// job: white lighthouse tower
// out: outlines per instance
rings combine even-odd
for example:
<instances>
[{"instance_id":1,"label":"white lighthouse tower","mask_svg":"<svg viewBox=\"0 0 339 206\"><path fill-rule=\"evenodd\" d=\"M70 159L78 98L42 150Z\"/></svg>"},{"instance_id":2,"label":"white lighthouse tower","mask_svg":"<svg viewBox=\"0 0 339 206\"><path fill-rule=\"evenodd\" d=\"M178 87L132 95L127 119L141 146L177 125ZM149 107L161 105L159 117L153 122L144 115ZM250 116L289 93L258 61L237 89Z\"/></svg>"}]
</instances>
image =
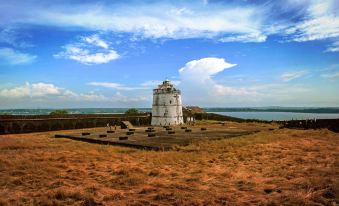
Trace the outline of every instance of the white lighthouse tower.
<instances>
[{"instance_id":1,"label":"white lighthouse tower","mask_svg":"<svg viewBox=\"0 0 339 206\"><path fill-rule=\"evenodd\" d=\"M170 81L166 80L160 85L155 89L153 89L153 95L152 116L152 120L150 124L155 125L165 126L183 124L183 114L182 109L181 94L180 90L174 88Z\"/></svg>"}]
</instances>

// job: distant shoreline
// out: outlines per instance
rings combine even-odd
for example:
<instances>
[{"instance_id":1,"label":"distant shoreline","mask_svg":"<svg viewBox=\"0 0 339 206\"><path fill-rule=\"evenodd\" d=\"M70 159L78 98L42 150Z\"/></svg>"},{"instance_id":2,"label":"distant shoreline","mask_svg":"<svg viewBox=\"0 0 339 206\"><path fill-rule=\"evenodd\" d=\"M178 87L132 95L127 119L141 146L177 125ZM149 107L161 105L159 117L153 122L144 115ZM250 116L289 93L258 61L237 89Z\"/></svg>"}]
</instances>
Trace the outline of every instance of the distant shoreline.
<instances>
[{"instance_id":1,"label":"distant shoreline","mask_svg":"<svg viewBox=\"0 0 339 206\"><path fill-rule=\"evenodd\" d=\"M326 114L339 114L339 107L207 107L203 108L205 112L265 112L280 112L301 113ZM129 108L63 108L71 114L116 114L123 113ZM0 109L0 114L25 115L41 115L48 114L56 109L51 108L49 109ZM136 108L141 112L151 112L151 108Z\"/></svg>"},{"instance_id":2,"label":"distant shoreline","mask_svg":"<svg viewBox=\"0 0 339 206\"><path fill-rule=\"evenodd\" d=\"M321 108L291 108L285 107L287 108L282 107L280 108L205 108L203 109L207 112L284 112L303 113L338 113L339 115L339 108L335 107Z\"/></svg>"}]
</instances>

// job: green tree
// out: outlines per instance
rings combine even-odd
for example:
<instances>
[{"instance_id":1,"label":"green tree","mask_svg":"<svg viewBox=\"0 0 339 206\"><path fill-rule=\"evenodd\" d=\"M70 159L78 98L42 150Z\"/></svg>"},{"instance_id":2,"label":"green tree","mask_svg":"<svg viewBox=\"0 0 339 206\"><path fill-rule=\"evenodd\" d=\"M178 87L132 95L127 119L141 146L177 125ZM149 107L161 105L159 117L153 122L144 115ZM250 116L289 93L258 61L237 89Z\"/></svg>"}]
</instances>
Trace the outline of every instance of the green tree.
<instances>
[{"instance_id":1,"label":"green tree","mask_svg":"<svg viewBox=\"0 0 339 206\"><path fill-rule=\"evenodd\" d=\"M51 112L50 111L49 115L62 115L70 113L66 110L55 110Z\"/></svg>"},{"instance_id":2,"label":"green tree","mask_svg":"<svg viewBox=\"0 0 339 206\"><path fill-rule=\"evenodd\" d=\"M138 110L134 108L132 108L128 109L125 113L127 115L132 115L139 114L139 111Z\"/></svg>"}]
</instances>

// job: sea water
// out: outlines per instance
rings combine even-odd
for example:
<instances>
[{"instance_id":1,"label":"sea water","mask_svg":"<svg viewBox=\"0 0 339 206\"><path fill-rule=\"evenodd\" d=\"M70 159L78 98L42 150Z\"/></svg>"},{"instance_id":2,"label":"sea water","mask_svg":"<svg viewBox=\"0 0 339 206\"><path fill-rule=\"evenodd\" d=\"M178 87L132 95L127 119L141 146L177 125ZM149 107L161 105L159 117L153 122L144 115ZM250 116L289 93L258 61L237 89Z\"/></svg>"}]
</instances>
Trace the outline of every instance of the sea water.
<instances>
[{"instance_id":1,"label":"sea water","mask_svg":"<svg viewBox=\"0 0 339 206\"><path fill-rule=\"evenodd\" d=\"M316 119L330 119L339 118L339 114L325 113L307 113L287 112L215 112L213 113L229 116L245 119L254 119L271 121L272 120L278 121L287 120L295 120Z\"/></svg>"},{"instance_id":2,"label":"sea water","mask_svg":"<svg viewBox=\"0 0 339 206\"><path fill-rule=\"evenodd\" d=\"M272 120L295 120L312 119L316 118L317 119L328 119L339 118L339 113L311 113L289 112L256 112L253 111L245 112L238 111L234 112L224 112L220 111L220 112L216 110L212 112L215 113L245 119L255 119L271 121ZM121 114L125 112L128 108L73 108L69 109L65 109L71 114ZM4 110L0 110L0 114L3 113L15 115L46 115L55 110L56 109L8 109ZM141 112L151 112L151 108L136 108Z\"/></svg>"}]
</instances>

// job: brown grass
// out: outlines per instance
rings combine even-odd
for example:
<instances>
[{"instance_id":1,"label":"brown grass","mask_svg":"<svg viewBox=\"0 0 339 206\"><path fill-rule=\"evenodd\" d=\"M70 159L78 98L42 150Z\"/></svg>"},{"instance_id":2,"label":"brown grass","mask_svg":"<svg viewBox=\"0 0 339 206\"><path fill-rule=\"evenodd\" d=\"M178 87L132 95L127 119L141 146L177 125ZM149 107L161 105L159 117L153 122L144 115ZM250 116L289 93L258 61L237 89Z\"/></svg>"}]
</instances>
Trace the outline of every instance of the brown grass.
<instances>
[{"instance_id":1,"label":"brown grass","mask_svg":"<svg viewBox=\"0 0 339 206\"><path fill-rule=\"evenodd\" d=\"M177 151L158 152L92 144L63 139L57 139L51 138L55 132L0 136L0 206L5 205L283 205L334 205L339 203L339 161L339 134L334 133L327 130L303 130L277 129L272 131L264 131L246 136L216 141L205 141L186 147L179 147ZM236 126L241 127L242 123Z\"/></svg>"}]
</instances>

